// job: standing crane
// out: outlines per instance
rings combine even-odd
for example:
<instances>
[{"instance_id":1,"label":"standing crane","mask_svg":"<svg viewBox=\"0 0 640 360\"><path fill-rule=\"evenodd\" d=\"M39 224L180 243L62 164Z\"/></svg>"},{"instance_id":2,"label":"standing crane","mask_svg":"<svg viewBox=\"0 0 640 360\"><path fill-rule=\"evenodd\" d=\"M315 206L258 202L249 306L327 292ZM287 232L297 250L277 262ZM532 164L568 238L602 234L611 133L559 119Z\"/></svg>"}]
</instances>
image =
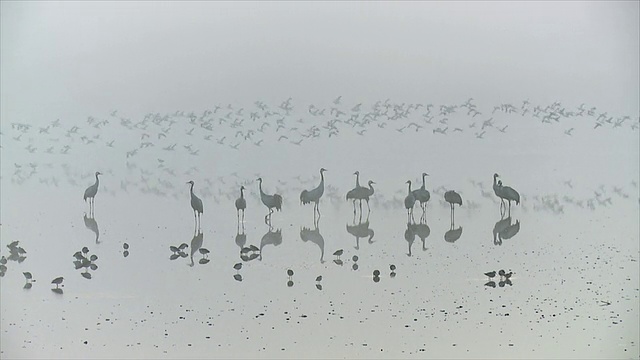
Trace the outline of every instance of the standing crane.
<instances>
[{"instance_id":1,"label":"standing crane","mask_svg":"<svg viewBox=\"0 0 640 360\"><path fill-rule=\"evenodd\" d=\"M411 179L406 182L408 185L408 195L405 197L404 202L405 208L407 209L408 221L409 223L413 218L413 208L415 204L416 200L415 196L411 190Z\"/></svg>"},{"instance_id":2,"label":"standing crane","mask_svg":"<svg viewBox=\"0 0 640 360\"><path fill-rule=\"evenodd\" d=\"M201 223L201 215L203 212L203 205L202 200L195 195L193 191L194 184L193 180L186 183L191 185L190 186L190 195L191 201L190 199L191 206L194 212L194 219L196 227L197 228L199 228Z\"/></svg>"},{"instance_id":3,"label":"standing crane","mask_svg":"<svg viewBox=\"0 0 640 360\"><path fill-rule=\"evenodd\" d=\"M86 201L89 199L90 213L90 217L92 217L94 209L94 202L95 194L96 196L98 190L99 180L98 176L103 174L99 173L101 172L96 172L95 175L96 180L95 183L87 188L84 193L83 200Z\"/></svg>"},{"instance_id":4,"label":"standing crane","mask_svg":"<svg viewBox=\"0 0 640 360\"><path fill-rule=\"evenodd\" d=\"M240 196L235 202L235 206L237 210L237 214L238 220L239 222L239 215L241 209L242 211L242 222L244 222L244 217L246 206L246 200L244 199L243 192L245 190L244 186L240 186Z\"/></svg>"},{"instance_id":5,"label":"standing crane","mask_svg":"<svg viewBox=\"0 0 640 360\"><path fill-rule=\"evenodd\" d=\"M270 224L271 216L274 208L280 212L282 204L282 199L281 195L277 194L271 195L265 194L262 189L262 178L258 178L260 194L261 200L264 205L269 209L269 213L265 217L265 224ZM269 220L267 223L267 219Z\"/></svg>"},{"instance_id":6,"label":"standing crane","mask_svg":"<svg viewBox=\"0 0 640 360\"><path fill-rule=\"evenodd\" d=\"M423 172L422 175L422 185L420 188L413 191L413 194L416 200L420 202L420 205L424 215L426 211L426 205L427 203L430 199L430 194L428 190L426 190L425 183L425 177L430 175L427 175L429 174Z\"/></svg>"},{"instance_id":7,"label":"standing crane","mask_svg":"<svg viewBox=\"0 0 640 360\"><path fill-rule=\"evenodd\" d=\"M301 204L305 205L314 202L314 218L316 210L319 216L320 214L318 204L320 199L324 192L324 177L323 173L328 170L321 168L320 171L321 180L319 185L315 188L311 190L303 190L300 195Z\"/></svg>"},{"instance_id":8,"label":"standing crane","mask_svg":"<svg viewBox=\"0 0 640 360\"><path fill-rule=\"evenodd\" d=\"M510 211L511 201L515 201L518 206L520 200L520 196L518 192L512 188L507 186L503 186L501 180L497 182L498 174L494 172L493 181L493 188L494 192L501 200L501 209L503 205L505 207L504 200L507 200L509 203L509 213Z\"/></svg>"},{"instance_id":9,"label":"standing crane","mask_svg":"<svg viewBox=\"0 0 640 360\"><path fill-rule=\"evenodd\" d=\"M462 199L460 195L460 194L453 190L448 190L450 191L445 192L444 197L445 201L449 203L451 208L451 217L453 220L454 214L454 205L457 204L462 207Z\"/></svg>"}]
</instances>

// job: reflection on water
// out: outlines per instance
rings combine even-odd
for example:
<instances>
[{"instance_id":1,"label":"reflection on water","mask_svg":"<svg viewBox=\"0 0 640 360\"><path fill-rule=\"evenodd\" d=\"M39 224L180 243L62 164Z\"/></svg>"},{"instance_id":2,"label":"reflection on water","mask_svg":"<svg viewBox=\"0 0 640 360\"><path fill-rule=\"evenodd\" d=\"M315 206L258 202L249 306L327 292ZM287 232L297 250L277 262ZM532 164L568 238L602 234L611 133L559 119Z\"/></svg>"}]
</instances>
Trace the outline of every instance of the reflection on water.
<instances>
[{"instance_id":1,"label":"reflection on water","mask_svg":"<svg viewBox=\"0 0 640 360\"><path fill-rule=\"evenodd\" d=\"M95 263L98 258L96 254L89 255L89 248L85 246L80 250L76 252L73 256L75 259L73 262L76 270L84 268L86 270L80 274L87 279L92 279L92 275L89 271L90 268L93 272L98 269L98 265Z\"/></svg>"},{"instance_id":2,"label":"reflection on water","mask_svg":"<svg viewBox=\"0 0 640 360\"><path fill-rule=\"evenodd\" d=\"M274 231L270 224L270 220L269 222L268 231L262 236L259 249L259 260L262 260L263 248L268 245L272 245L277 246L282 243L282 238L281 229Z\"/></svg>"},{"instance_id":3,"label":"reflection on water","mask_svg":"<svg viewBox=\"0 0 640 360\"><path fill-rule=\"evenodd\" d=\"M247 241L247 237L245 233L244 224L243 222L241 227L239 222L238 224L235 239L235 244L240 248L240 252L245 246Z\"/></svg>"},{"instance_id":4,"label":"reflection on water","mask_svg":"<svg viewBox=\"0 0 640 360\"><path fill-rule=\"evenodd\" d=\"M451 218L450 229L445 233L444 238L446 242L453 243L459 239L461 237L462 233L462 228L461 226L456 229L455 226L455 219L453 206L452 204L451 211Z\"/></svg>"},{"instance_id":5,"label":"reflection on water","mask_svg":"<svg viewBox=\"0 0 640 360\"><path fill-rule=\"evenodd\" d=\"M494 245L502 245L504 239L509 239L515 236L520 230L520 221L518 220L513 224L511 216L504 218L504 212L503 212L500 220L495 223L493 230L493 241Z\"/></svg>"},{"instance_id":6,"label":"reflection on water","mask_svg":"<svg viewBox=\"0 0 640 360\"><path fill-rule=\"evenodd\" d=\"M191 241L190 254L190 258L191 262L190 262L189 266L193 267L194 265L194 261L193 256L196 252L200 250L203 244L203 234L199 227L198 227L195 232L193 237ZM203 252L203 260L205 254ZM208 253L208 251L205 252Z\"/></svg>"},{"instance_id":7,"label":"reflection on water","mask_svg":"<svg viewBox=\"0 0 640 360\"><path fill-rule=\"evenodd\" d=\"M306 227L303 227L300 232L300 236L301 240L305 242L310 241L315 244L320 248L320 264L324 263L325 241L323 237L320 232L318 221L314 218L314 229L312 230Z\"/></svg>"},{"instance_id":8,"label":"reflection on water","mask_svg":"<svg viewBox=\"0 0 640 360\"><path fill-rule=\"evenodd\" d=\"M359 251L359 242L360 238L368 238L368 243L371 244L376 242L372 240L375 234L374 230L370 226L369 217L370 213L368 213L365 222L362 221L362 214L360 214L359 220L358 224L355 224L355 217L353 225L346 225L346 229L349 234L353 235L356 239L356 244L354 248Z\"/></svg>"},{"instance_id":9,"label":"reflection on water","mask_svg":"<svg viewBox=\"0 0 640 360\"><path fill-rule=\"evenodd\" d=\"M94 217L89 216L85 213L83 218L84 222L86 228L92 231L95 235L95 240L96 244L99 244L99 233L98 224Z\"/></svg>"},{"instance_id":10,"label":"reflection on water","mask_svg":"<svg viewBox=\"0 0 640 360\"><path fill-rule=\"evenodd\" d=\"M407 256L412 256L412 247L415 240L416 234L416 224L411 221L407 223L406 229L404 233L404 239L407 241L408 245L408 251Z\"/></svg>"},{"instance_id":11,"label":"reflection on water","mask_svg":"<svg viewBox=\"0 0 640 360\"><path fill-rule=\"evenodd\" d=\"M425 251L427 250L426 243L426 239L430 234L431 230L427 223L426 214L422 216L421 215L420 223L414 225L413 228L415 232L416 235L421 239L422 245L422 250Z\"/></svg>"}]
</instances>

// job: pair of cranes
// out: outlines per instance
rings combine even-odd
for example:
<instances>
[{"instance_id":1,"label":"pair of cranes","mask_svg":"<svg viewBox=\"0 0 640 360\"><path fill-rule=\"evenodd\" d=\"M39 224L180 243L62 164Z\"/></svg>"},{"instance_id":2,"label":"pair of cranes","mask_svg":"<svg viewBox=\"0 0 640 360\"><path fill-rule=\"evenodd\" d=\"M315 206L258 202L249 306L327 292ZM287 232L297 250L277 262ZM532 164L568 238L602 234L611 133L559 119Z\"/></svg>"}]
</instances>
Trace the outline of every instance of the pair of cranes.
<instances>
[{"instance_id":1,"label":"pair of cranes","mask_svg":"<svg viewBox=\"0 0 640 360\"><path fill-rule=\"evenodd\" d=\"M518 206L520 201L520 195L516 190L511 187L507 186L503 186L502 181L500 180L496 181L499 176L497 173L494 173L493 178L493 188L494 192L501 200L501 209L506 206L504 202L506 199L508 202L508 209L510 214L511 201L514 201Z\"/></svg>"},{"instance_id":2,"label":"pair of cranes","mask_svg":"<svg viewBox=\"0 0 640 360\"><path fill-rule=\"evenodd\" d=\"M408 193L404 200L404 204L407 211L408 221L414 220L413 217L413 209L417 200L419 202L424 215L426 212L426 205L430 198L430 194L428 190L426 190L425 177L430 175L426 173L422 173L422 186L418 189L412 191L411 186L412 183L410 179L406 182L408 185ZM456 191L450 190L444 193L444 200L449 203L451 208L451 216L453 219L454 213L454 204L462 205L462 198Z\"/></svg>"}]
</instances>

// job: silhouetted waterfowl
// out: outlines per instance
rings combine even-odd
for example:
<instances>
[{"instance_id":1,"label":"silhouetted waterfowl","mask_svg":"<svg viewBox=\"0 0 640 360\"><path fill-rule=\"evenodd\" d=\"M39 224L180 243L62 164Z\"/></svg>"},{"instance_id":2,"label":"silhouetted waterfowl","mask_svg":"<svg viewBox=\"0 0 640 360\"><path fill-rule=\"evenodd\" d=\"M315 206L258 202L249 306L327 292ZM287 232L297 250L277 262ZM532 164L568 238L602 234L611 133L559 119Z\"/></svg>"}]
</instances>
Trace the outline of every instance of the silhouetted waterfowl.
<instances>
[{"instance_id":1,"label":"silhouetted waterfowl","mask_svg":"<svg viewBox=\"0 0 640 360\"><path fill-rule=\"evenodd\" d=\"M430 175L426 173L422 173L422 185L420 188L413 191L413 194L416 200L419 202L423 212L426 210L426 205L430 198L430 194L428 190L426 190L425 177Z\"/></svg>"},{"instance_id":2,"label":"silhouetted waterfowl","mask_svg":"<svg viewBox=\"0 0 640 360\"><path fill-rule=\"evenodd\" d=\"M314 215L316 211L320 214L318 204L320 199L324 192L324 177L323 173L328 170L321 168L320 171L321 180L319 185L315 188L311 190L303 190L300 195L300 200L303 205L308 204L312 202L314 203Z\"/></svg>"},{"instance_id":3,"label":"silhouetted waterfowl","mask_svg":"<svg viewBox=\"0 0 640 360\"><path fill-rule=\"evenodd\" d=\"M406 183L408 184L408 193L404 200L404 204L407 211L408 221L411 221L413 218L413 208L417 199L415 197L411 190L411 182L409 179Z\"/></svg>"},{"instance_id":4,"label":"silhouetted waterfowl","mask_svg":"<svg viewBox=\"0 0 640 360\"><path fill-rule=\"evenodd\" d=\"M279 211L281 210L282 202L282 198L280 194L269 195L263 192L262 187L262 178L258 178L260 194L261 200L264 205L269 209L269 213L265 217L265 223L267 223L267 218L271 219L270 218L274 210L274 208Z\"/></svg>"},{"instance_id":5,"label":"silhouetted waterfowl","mask_svg":"<svg viewBox=\"0 0 640 360\"><path fill-rule=\"evenodd\" d=\"M240 186L240 196L235 202L235 206L237 210L237 213L238 221L240 221L239 216L240 218L240 211L242 211L242 221L244 221L244 217L246 206L246 200L244 199L243 192L245 190L244 186Z\"/></svg>"},{"instance_id":6,"label":"silhouetted waterfowl","mask_svg":"<svg viewBox=\"0 0 640 360\"><path fill-rule=\"evenodd\" d=\"M83 200L86 201L89 199L90 213L92 213L94 208L94 200L98 190L99 180L98 176L103 174L99 173L101 172L96 172L95 175L95 179L96 179L95 183L87 188L84 193Z\"/></svg>"},{"instance_id":7,"label":"silhouetted waterfowl","mask_svg":"<svg viewBox=\"0 0 640 360\"><path fill-rule=\"evenodd\" d=\"M203 205L202 200L195 195L193 191L194 184L193 180L186 183L191 185L190 186L190 200L191 206L194 212L194 219L198 224L198 220L203 212Z\"/></svg>"}]
</instances>

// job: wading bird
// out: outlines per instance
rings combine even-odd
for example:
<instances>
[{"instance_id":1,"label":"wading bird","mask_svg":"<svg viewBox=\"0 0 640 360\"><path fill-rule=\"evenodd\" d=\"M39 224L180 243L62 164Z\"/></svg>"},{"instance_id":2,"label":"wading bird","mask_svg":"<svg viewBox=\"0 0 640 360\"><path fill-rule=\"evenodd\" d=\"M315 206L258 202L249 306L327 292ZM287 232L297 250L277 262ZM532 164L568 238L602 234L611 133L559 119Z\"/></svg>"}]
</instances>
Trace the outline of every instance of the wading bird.
<instances>
[{"instance_id":1,"label":"wading bird","mask_svg":"<svg viewBox=\"0 0 640 360\"><path fill-rule=\"evenodd\" d=\"M453 220L454 214L454 205L457 204L460 206L462 205L462 199L460 195L456 192L452 190L448 190L450 191L445 192L444 197L445 201L449 203L451 208L451 217Z\"/></svg>"},{"instance_id":2,"label":"wading bird","mask_svg":"<svg viewBox=\"0 0 640 360\"><path fill-rule=\"evenodd\" d=\"M320 215L318 204L320 199L324 192L324 177L323 173L328 170L321 168L320 171L321 180L319 185L315 188L311 190L303 190L300 195L300 200L303 205L308 204L312 202L314 203L314 216L316 211Z\"/></svg>"},{"instance_id":3,"label":"wading bird","mask_svg":"<svg viewBox=\"0 0 640 360\"><path fill-rule=\"evenodd\" d=\"M246 207L246 200L244 199L243 192L245 190L244 186L240 186L240 196L235 202L235 206L237 210L237 214L238 220L239 222L239 215L241 209L242 211L242 221L244 221L244 215Z\"/></svg>"},{"instance_id":4,"label":"wading bird","mask_svg":"<svg viewBox=\"0 0 640 360\"><path fill-rule=\"evenodd\" d=\"M99 182L98 176L103 174L99 173L101 172L96 172L95 175L96 180L94 184L90 186L85 190L83 200L86 201L89 199L90 211L90 215L93 211L94 207L94 199L96 194L97 194Z\"/></svg>"},{"instance_id":5,"label":"wading bird","mask_svg":"<svg viewBox=\"0 0 640 360\"><path fill-rule=\"evenodd\" d=\"M426 205L430 198L430 194L428 190L426 190L425 185L425 177L429 175L426 173L422 173L422 187L413 191L413 194L416 200L420 202L421 207L423 211L423 214L426 210Z\"/></svg>"},{"instance_id":6,"label":"wading bird","mask_svg":"<svg viewBox=\"0 0 640 360\"><path fill-rule=\"evenodd\" d=\"M407 211L408 219L410 222L413 218L413 208L415 204L416 200L416 199L411 189L411 182L409 179L406 183L408 184L408 195L405 197L404 202L405 207Z\"/></svg>"},{"instance_id":7,"label":"wading bird","mask_svg":"<svg viewBox=\"0 0 640 360\"><path fill-rule=\"evenodd\" d=\"M496 180L499 175L494 173L494 181L493 188L496 195L500 197L504 206L504 200L507 200L509 205L509 213L510 211L511 201L514 201L518 206L520 201L520 196L518 192L514 189L508 186L503 186L501 180L496 184Z\"/></svg>"},{"instance_id":8,"label":"wading bird","mask_svg":"<svg viewBox=\"0 0 640 360\"><path fill-rule=\"evenodd\" d=\"M193 180L186 183L190 184L190 188L191 206L194 212L194 220L196 223L196 228L201 223L197 220L201 220L201 215L203 212L203 205L202 200L195 195L193 191L194 184Z\"/></svg>"},{"instance_id":9,"label":"wading bird","mask_svg":"<svg viewBox=\"0 0 640 360\"><path fill-rule=\"evenodd\" d=\"M277 194L271 195L265 194L262 189L262 178L258 178L260 194L261 200L264 205L269 209L269 213L265 217L265 223L267 223L267 219L271 220L271 216L274 208L280 212L282 204L282 199L281 195Z\"/></svg>"}]
</instances>

